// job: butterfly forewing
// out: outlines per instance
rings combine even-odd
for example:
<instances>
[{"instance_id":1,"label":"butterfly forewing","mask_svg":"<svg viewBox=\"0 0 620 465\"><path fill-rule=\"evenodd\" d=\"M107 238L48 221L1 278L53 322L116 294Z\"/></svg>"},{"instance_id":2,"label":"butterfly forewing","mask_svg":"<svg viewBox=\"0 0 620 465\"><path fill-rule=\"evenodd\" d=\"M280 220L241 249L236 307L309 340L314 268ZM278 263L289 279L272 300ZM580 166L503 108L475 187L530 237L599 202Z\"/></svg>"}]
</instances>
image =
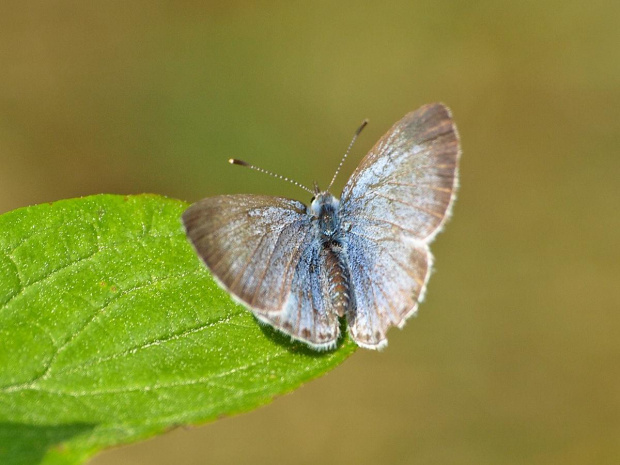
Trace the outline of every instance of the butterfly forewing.
<instances>
[{"instance_id":1,"label":"butterfly forewing","mask_svg":"<svg viewBox=\"0 0 620 465\"><path fill-rule=\"evenodd\" d=\"M344 189L341 202L341 214L345 247L347 252L355 304L347 314L350 332L355 341L364 347L381 348L387 343L386 332L390 326L402 326L406 318L416 312L418 302L422 299L430 272L432 258L427 244L431 241L449 213L456 186L459 152L458 137L448 109L440 104L432 104L406 115L371 150L353 174Z\"/></svg>"},{"instance_id":2,"label":"butterfly forewing","mask_svg":"<svg viewBox=\"0 0 620 465\"><path fill-rule=\"evenodd\" d=\"M352 220L367 219L383 222L387 227L396 226L418 239L425 240L436 233L445 220L451 204L456 183L459 152L458 137L449 110L441 104L430 104L408 114L391 128L377 143L366 156L355 171L344 188L341 200L343 215Z\"/></svg>"},{"instance_id":3,"label":"butterfly forewing","mask_svg":"<svg viewBox=\"0 0 620 465\"><path fill-rule=\"evenodd\" d=\"M270 324L295 338L303 340L318 348L326 348L334 345L339 333L337 316L333 316L323 303L321 291L323 284L318 273L313 272L319 264L315 228L302 203L290 199L251 195L231 195L207 198L192 205L183 215L183 221L188 237L199 255L218 281L245 305L262 321Z\"/></svg>"}]
</instances>

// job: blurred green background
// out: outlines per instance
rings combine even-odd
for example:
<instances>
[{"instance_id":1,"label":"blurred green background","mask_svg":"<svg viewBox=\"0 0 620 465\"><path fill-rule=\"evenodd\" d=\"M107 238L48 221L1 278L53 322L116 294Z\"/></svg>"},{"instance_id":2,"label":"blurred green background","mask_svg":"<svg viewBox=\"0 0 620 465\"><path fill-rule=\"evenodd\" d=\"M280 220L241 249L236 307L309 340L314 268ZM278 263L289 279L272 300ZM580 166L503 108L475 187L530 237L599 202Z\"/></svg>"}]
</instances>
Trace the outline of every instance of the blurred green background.
<instances>
[{"instance_id":1,"label":"blurred green background","mask_svg":"<svg viewBox=\"0 0 620 465\"><path fill-rule=\"evenodd\" d=\"M31 204L97 193L157 193L191 201L218 193L261 193L310 200L294 186L226 164L230 156L242 158L310 185L314 179L325 187L360 120L371 119L333 189L338 193L352 170L381 134L406 113L428 102L443 101L451 107L462 137L461 186L452 221L434 245L436 271L419 314L401 331L391 330L389 347L382 354L361 350L334 372L257 411L196 428L181 428L146 442L109 451L92 460L92 465L320 463L325 464L620 464L620 111L620 1L448 1L438 0L379 2L201 1L2 1L0 15L0 212Z\"/></svg>"}]
</instances>

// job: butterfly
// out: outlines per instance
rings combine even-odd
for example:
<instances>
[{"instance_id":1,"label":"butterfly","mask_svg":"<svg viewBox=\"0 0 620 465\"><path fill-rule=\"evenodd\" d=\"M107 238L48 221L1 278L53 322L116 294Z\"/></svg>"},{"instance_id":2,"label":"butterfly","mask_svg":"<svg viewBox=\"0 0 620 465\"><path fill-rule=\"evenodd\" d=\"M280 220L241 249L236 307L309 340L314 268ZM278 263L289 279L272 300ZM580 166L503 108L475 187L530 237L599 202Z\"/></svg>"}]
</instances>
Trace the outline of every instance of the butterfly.
<instances>
[{"instance_id":1,"label":"butterfly","mask_svg":"<svg viewBox=\"0 0 620 465\"><path fill-rule=\"evenodd\" d=\"M433 103L407 114L382 137L363 159L346 184L339 199L315 185L310 205L286 198L257 195L222 195L204 199L190 206L181 216L188 239L217 282L242 304L251 310L257 319L317 350L328 350L335 347L340 336L339 318L346 317L349 335L359 346L370 349L381 349L387 345L387 330L393 326L402 327L407 319L414 314L424 296L432 265L429 245L449 217L457 186L460 151L458 134L449 109L442 104Z\"/></svg>"}]
</instances>

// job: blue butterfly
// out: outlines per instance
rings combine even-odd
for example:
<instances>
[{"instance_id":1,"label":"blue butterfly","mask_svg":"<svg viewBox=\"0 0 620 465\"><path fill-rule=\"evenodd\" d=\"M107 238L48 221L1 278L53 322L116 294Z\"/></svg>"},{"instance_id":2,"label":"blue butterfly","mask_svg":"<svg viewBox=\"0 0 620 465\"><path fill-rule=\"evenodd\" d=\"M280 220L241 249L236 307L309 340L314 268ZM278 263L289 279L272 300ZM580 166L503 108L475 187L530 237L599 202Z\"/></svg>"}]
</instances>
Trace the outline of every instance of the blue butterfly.
<instances>
[{"instance_id":1,"label":"blue butterfly","mask_svg":"<svg viewBox=\"0 0 620 465\"><path fill-rule=\"evenodd\" d=\"M359 346L379 350L387 345L387 330L392 326L402 327L407 319L415 313L424 295L432 264L429 245L449 217L457 186L460 151L458 135L448 107L437 103L424 106L401 119L379 140L362 161L348 181L339 200L327 190L321 192L316 185L310 207L291 199L257 195L226 195L207 198L189 206L182 218L189 240L216 280L260 320L320 351L334 348L340 335L339 317L346 317L350 335Z\"/></svg>"}]
</instances>

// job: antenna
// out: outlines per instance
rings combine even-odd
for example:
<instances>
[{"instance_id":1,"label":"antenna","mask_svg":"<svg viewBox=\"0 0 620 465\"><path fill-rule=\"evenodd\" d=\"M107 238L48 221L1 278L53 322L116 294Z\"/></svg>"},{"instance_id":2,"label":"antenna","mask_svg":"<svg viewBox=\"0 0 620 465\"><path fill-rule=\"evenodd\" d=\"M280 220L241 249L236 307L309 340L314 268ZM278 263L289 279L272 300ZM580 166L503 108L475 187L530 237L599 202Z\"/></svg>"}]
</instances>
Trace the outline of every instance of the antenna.
<instances>
[{"instance_id":1,"label":"antenna","mask_svg":"<svg viewBox=\"0 0 620 465\"><path fill-rule=\"evenodd\" d=\"M283 180L287 181L308 192L315 196L315 192L297 182L286 177L281 175L279 175L264 169L253 165L241 160L231 158L228 160L230 164L242 166L249 168L254 170L277 178Z\"/></svg>"},{"instance_id":2,"label":"antenna","mask_svg":"<svg viewBox=\"0 0 620 465\"><path fill-rule=\"evenodd\" d=\"M340 162L334 175L327 189L329 191L339 172L353 145L357 138L368 123L368 119L365 119L356 131L343 157Z\"/></svg>"}]
</instances>

